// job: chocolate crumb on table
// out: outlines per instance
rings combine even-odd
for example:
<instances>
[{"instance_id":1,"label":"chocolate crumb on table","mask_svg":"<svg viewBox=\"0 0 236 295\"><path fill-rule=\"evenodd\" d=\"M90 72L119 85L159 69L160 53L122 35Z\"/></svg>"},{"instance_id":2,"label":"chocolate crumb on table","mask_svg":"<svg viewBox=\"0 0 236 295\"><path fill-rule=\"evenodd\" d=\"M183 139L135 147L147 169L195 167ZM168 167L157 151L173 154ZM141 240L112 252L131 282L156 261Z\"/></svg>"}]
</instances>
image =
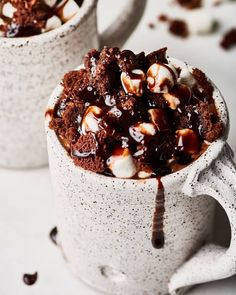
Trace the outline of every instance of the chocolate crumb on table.
<instances>
[{"instance_id":1,"label":"chocolate crumb on table","mask_svg":"<svg viewBox=\"0 0 236 295\"><path fill-rule=\"evenodd\" d=\"M231 29L225 33L220 43L221 47L226 50L228 50L235 46L236 46L236 28L233 28Z\"/></svg>"},{"instance_id":2,"label":"chocolate crumb on table","mask_svg":"<svg viewBox=\"0 0 236 295\"><path fill-rule=\"evenodd\" d=\"M184 21L180 19L174 19L169 22L169 30L172 34L180 37L185 38L189 36L189 32L187 23Z\"/></svg>"},{"instance_id":3,"label":"chocolate crumb on table","mask_svg":"<svg viewBox=\"0 0 236 295\"><path fill-rule=\"evenodd\" d=\"M84 69L69 72L65 75L62 83L63 91L53 111L49 127L55 131L59 140L76 165L88 170L106 175L122 178L139 178L160 177L183 168L199 157L205 150L209 144L221 136L224 127L219 117L214 103L213 94L214 88L204 73L200 69L187 70L187 77L182 78L181 74L183 69L176 66L168 60L166 54L167 48L163 48L147 54L143 52L136 54L128 49L122 51L118 48L105 47L100 51L93 49L87 53L84 59Z\"/></svg>"},{"instance_id":4,"label":"chocolate crumb on table","mask_svg":"<svg viewBox=\"0 0 236 295\"><path fill-rule=\"evenodd\" d=\"M165 14L161 14L158 16L158 20L161 22L167 22L169 19L167 15Z\"/></svg>"},{"instance_id":5,"label":"chocolate crumb on table","mask_svg":"<svg viewBox=\"0 0 236 295\"><path fill-rule=\"evenodd\" d=\"M31 286L31 285L35 284L38 278L38 273L36 272L32 274L24 274L23 277L23 282L27 285Z\"/></svg>"},{"instance_id":6,"label":"chocolate crumb on table","mask_svg":"<svg viewBox=\"0 0 236 295\"><path fill-rule=\"evenodd\" d=\"M149 24L148 22L148 26L150 29L154 29L155 28L155 24L151 22Z\"/></svg>"}]
</instances>

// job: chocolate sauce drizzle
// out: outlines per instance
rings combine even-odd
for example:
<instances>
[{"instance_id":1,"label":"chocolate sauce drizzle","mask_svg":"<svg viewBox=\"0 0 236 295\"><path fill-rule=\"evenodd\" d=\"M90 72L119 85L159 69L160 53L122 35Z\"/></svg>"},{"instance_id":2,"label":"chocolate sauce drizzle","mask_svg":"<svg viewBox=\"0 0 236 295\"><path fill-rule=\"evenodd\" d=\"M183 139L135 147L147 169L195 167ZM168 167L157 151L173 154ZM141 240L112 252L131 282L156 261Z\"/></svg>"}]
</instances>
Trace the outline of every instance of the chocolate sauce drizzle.
<instances>
[{"instance_id":1,"label":"chocolate sauce drizzle","mask_svg":"<svg viewBox=\"0 0 236 295\"><path fill-rule=\"evenodd\" d=\"M24 274L23 277L23 281L25 284L30 286L31 285L35 284L36 280L37 282L38 277L38 273L36 272L32 274Z\"/></svg>"},{"instance_id":2,"label":"chocolate sauce drizzle","mask_svg":"<svg viewBox=\"0 0 236 295\"><path fill-rule=\"evenodd\" d=\"M45 113L45 118L49 116L51 118L52 118L54 114L54 110L52 109L47 109Z\"/></svg>"},{"instance_id":3,"label":"chocolate sauce drizzle","mask_svg":"<svg viewBox=\"0 0 236 295\"><path fill-rule=\"evenodd\" d=\"M164 227L163 221L164 223L165 201L164 188L161 179L161 177L158 177L157 180L158 184L158 188L155 203L155 208L153 216L152 236L152 244L155 249L160 249L164 247L164 241L165 243L164 235L164 231L163 227Z\"/></svg>"}]
</instances>

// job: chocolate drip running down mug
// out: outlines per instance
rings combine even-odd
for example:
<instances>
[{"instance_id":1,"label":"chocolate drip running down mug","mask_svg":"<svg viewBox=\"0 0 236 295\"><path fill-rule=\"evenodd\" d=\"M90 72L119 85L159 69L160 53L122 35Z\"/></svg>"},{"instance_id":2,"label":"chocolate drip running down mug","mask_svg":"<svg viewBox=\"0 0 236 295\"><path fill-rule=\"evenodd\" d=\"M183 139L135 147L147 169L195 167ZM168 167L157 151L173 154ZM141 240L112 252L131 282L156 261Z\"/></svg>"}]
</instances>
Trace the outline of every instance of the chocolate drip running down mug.
<instances>
[{"instance_id":1,"label":"chocolate drip running down mug","mask_svg":"<svg viewBox=\"0 0 236 295\"><path fill-rule=\"evenodd\" d=\"M120 179L97 174L74 165L73 161L67 153L53 130L49 129L50 113L46 117L46 127L50 167L54 191L60 246L68 264L74 274L93 287L107 294L118 295L131 295L182 294L192 285L225 278L234 275L236 271L236 167L232 160L233 156L232 152L226 141L228 135L229 123L228 113L224 98L213 83L214 89L214 99L221 119L225 127L225 133L221 138L212 143L202 156L184 169L161 178L165 193L165 208L164 221L165 243L163 249L153 249L151 241L151 233L152 219L158 187L157 180L153 178L144 180ZM213 223L215 201L219 202L225 210L231 224L231 243L228 249L210 243ZM62 91L62 86L58 84L49 101L47 109L53 109ZM181 61L170 59L175 66L184 66Z\"/></svg>"},{"instance_id":2,"label":"chocolate drip running down mug","mask_svg":"<svg viewBox=\"0 0 236 295\"><path fill-rule=\"evenodd\" d=\"M70 20L59 28L49 32L35 36L22 38L0 38L0 135L1 139L0 144L0 166L4 167L23 168L41 166L48 163L43 119L43 112L49 96L55 85L64 73L74 68L80 63L85 53L91 48L97 48L100 46L112 44L113 45L122 46L137 25L145 9L146 0L131 0L127 1L126 7L112 25L100 35L98 35L96 10L98 0L85 0L78 13Z\"/></svg>"}]
</instances>

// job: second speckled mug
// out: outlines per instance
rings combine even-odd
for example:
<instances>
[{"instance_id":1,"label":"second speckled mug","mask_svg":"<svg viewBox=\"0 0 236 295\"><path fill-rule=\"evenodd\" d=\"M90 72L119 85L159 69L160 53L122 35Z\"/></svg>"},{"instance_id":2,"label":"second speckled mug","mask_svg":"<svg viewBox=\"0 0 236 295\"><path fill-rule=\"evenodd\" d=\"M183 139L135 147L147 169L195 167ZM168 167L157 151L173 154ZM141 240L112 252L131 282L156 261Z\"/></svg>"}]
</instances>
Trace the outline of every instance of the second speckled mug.
<instances>
[{"instance_id":1,"label":"second speckled mug","mask_svg":"<svg viewBox=\"0 0 236 295\"><path fill-rule=\"evenodd\" d=\"M91 48L96 48L100 45L112 45L122 46L125 41L139 22L145 8L146 0L129 0L123 12L108 29L99 36L97 32L97 21L96 12L97 0L85 0L80 10L74 17L61 27L52 31L36 36L21 38L6 38L0 37L0 149L0 166L4 167L23 168L41 166L47 164L47 157L45 137L43 125L43 113L47 99L54 86L59 80L64 73L76 67L80 62L85 53Z\"/></svg>"},{"instance_id":2,"label":"second speckled mug","mask_svg":"<svg viewBox=\"0 0 236 295\"><path fill-rule=\"evenodd\" d=\"M72 159L61 144L55 132L47 127L51 116L46 116L46 127L50 165L54 190L60 246L67 261L74 274L95 288L112 295L150 295L181 294L190 286L201 283L226 278L236 273L236 170L231 149L226 142L229 122L227 109L223 97L213 83L215 103L222 121L225 127L225 134L220 138L211 144L202 156L184 169L161 178L165 191L165 203L164 224L165 244L162 249L153 249L151 241L151 233L152 219L158 187L157 180L153 178L144 180L114 178L87 171L75 165ZM228 249L208 243L211 237L213 221L215 200L219 202L227 213L231 227L231 243ZM48 108L53 109L62 91L62 86L58 85L49 101ZM172 59L172 63L179 67L183 66L182 62Z\"/></svg>"}]
</instances>

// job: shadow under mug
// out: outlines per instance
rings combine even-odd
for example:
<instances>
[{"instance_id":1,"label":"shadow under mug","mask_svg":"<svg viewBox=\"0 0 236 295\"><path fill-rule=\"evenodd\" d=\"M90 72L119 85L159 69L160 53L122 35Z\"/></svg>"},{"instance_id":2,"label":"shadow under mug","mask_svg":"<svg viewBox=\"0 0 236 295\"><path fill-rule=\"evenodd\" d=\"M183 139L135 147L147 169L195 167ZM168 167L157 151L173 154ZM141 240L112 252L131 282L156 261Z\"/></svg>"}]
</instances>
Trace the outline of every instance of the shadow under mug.
<instances>
[{"instance_id":1,"label":"shadow under mug","mask_svg":"<svg viewBox=\"0 0 236 295\"><path fill-rule=\"evenodd\" d=\"M79 12L70 20L59 28L49 32L36 36L21 38L0 38L0 154L0 167L23 168L28 168L46 165L48 161L46 147L43 112L49 96L55 85L61 78L64 73L75 68L81 61L83 56L89 49L109 45L121 47L132 32L141 18L145 8L146 0L128 0L126 6L114 23L100 35L97 33L97 4L98 0L85 0Z\"/></svg>"},{"instance_id":2,"label":"shadow under mug","mask_svg":"<svg viewBox=\"0 0 236 295\"><path fill-rule=\"evenodd\" d=\"M158 250L153 248L151 242L151 232L152 218L158 186L156 179L137 180L129 179L120 179L97 174L83 169L75 165L58 139L54 131L48 128L50 116L46 117L45 124L47 135L50 168L53 185L57 218L57 223L61 248L68 265L76 276L95 288L112 295L122 294L131 295L182 294L192 285L225 278L234 275L236 271L236 170L232 152L226 141L228 136L229 122L227 107L223 98L216 86L212 83L214 87L214 99L221 119L225 127L225 133L221 138L212 143L202 156L184 169L161 178L165 191L165 207L164 222L165 244L164 248ZM213 223L215 201L219 202L226 212L231 225L231 243L228 249L210 243ZM54 91L48 103L48 109L53 109L62 91L62 86L58 85ZM172 63L180 67L184 65L181 61L171 59Z\"/></svg>"}]
</instances>

